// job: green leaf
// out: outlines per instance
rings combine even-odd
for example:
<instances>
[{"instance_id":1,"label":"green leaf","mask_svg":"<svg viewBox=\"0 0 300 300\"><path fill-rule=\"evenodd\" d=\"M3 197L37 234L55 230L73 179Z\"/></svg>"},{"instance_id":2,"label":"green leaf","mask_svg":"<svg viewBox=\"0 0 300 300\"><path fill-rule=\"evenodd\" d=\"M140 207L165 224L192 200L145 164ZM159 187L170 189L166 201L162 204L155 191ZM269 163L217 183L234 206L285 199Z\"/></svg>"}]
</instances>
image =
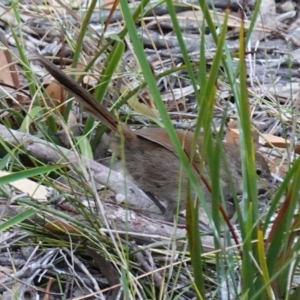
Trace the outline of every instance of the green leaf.
<instances>
[{"instance_id":1,"label":"green leaf","mask_svg":"<svg viewBox=\"0 0 300 300\"><path fill-rule=\"evenodd\" d=\"M32 122L35 122L35 117L43 112L44 109L45 111L45 108L39 106L35 106L28 112L22 123L20 127L20 131L23 132L27 132L27 131L30 126Z\"/></svg>"},{"instance_id":2,"label":"green leaf","mask_svg":"<svg viewBox=\"0 0 300 300\"><path fill-rule=\"evenodd\" d=\"M79 136L75 137L75 138L80 148L80 153L84 156L90 159L93 159L93 154L91 146L89 141L87 137L85 136Z\"/></svg>"}]
</instances>

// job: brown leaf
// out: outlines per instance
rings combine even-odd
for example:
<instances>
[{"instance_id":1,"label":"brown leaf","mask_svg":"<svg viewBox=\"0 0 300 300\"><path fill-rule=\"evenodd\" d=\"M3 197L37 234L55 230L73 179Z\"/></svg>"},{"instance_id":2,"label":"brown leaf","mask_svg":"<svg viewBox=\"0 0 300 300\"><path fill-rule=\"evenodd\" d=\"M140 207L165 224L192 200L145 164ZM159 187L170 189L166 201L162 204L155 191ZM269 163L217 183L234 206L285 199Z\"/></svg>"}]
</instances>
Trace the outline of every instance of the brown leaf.
<instances>
[{"instance_id":1,"label":"brown leaf","mask_svg":"<svg viewBox=\"0 0 300 300\"><path fill-rule=\"evenodd\" d=\"M6 274L10 274L13 273L12 269L8 268L9 267L0 266L0 280L4 278L6 275Z\"/></svg>"},{"instance_id":2,"label":"brown leaf","mask_svg":"<svg viewBox=\"0 0 300 300\"><path fill-rule=\"evenodd\" d=\"M272 147L272 145L276 147L282 148L286 148L290 146L290 141L287 140L283 138L268 134L263 134L264 141L262 144L267 147ZM295 147L294 151L298 154L300 154L300 145L298 144L299 145L295 145Z\"/></svg>"},{"instance_id":3,"label":"brown leaf","mask_svg":"<svg viewBox=\"0 0 300 300\"><path fill-rule=\"evenodd\" d=\"M45 92L44 95L45 98L48 106L52 108L59 106L59 109L62 114L63 112L63 104L66 98L67 94L66 90L64 90L54 79L47 87Z\"/></svg>"},{"instance_id":4,"label":"brown leaf","mask_svg":"<svg viewBox=\"0 0 300 300\"><path fill-rule=\"evenodd\" d=\"M231 129L235 129L239 127L238 126L237 120L230 118L228 122L226 123L226 127Z\"/></svg>"},{"instance_id":5,"label":"brown leaf","mask_svg":"<svg viewBox=\"0 0 300 300\"><path fill-rule=\"evenodd\" d=\"M23 178L23 179L16 180L9 183L9 185L20 191L29 195L34 199L40 202L44 202L47 201L47 197L48 193L47 187L39 184L36 182L32 180L27 178ZM5 171L0 171L0 177L6 176L7 175L12 174L12 173Z\"/></svg>"},{"instance_id":6,"label":"brown leaf","mask_svg":"<svg viewBox=\"0 0 300 300\"><path fill-rule=\"evenodd\" d=\"M230 143L234 143L237 145L239 145L240 144L239 139L239 130L237 129L237 125L238 126L236 121L231 119L227 124L226 136L225 138L226 142ZM253 140L255 149L257 150L259 147L259 135L256 131L252 131L251 133L251 137Z\"/></svg>"},{"instance_id":7,"label":"brown leaf","mask_svg":"<svg viewBox=\"0 0 300 300\"><path fill-rule=\"evenodd\" d=\"M67 233L65 234L74 233L79 233L77 229L74 228L71 224L61 220L56 220L45 224L45 229L46 229L53 233Z\"/></svg>"},{"instance_id":8,"label":"brown leaf","mask_svg":"<svg viewBox=\"0 0 300 300\"><path fill-rule=\"evenodd\" d=\"M270 147L271 148L275 147L282 148L286 148L289 146L289 142L282 138L269 134L262 134L262 138L259 139L259 136L255 131L254 136L255 141L254 141L256 149L260 146ZM282 158L278 157L274 157L270 158L265 156L265 158L268 162L270 169L272 173L281 176L285 174L289 168L287 164L282 164ZM228 129L227 132L226 137L226 141L229 143L234 143L238 145L239 143L239 130L237 129ZM299 154L300 152L300 145L296 145L295 152Z\"/></svg>"},{"instance_id":9,"label":"brown leaf","mask_svg":"<svg viewBox=\"0 0 300 300\"><path fill-rule=\"evenodd\" d=\"M0 83L2 82L3 83L16 89L16 90L20 88L19 75L18 71L15 64L13 62L10 51L8 50L9 48L7 40L3 32L0 32L0 42L6 47L0 49ZM18 103L25 103L28 98L22 94L17 93L16 96Z\"/></svg>"},{"instance_id":10,"label":"brown leaf","mask_svg":"<svg viewBox=\"0 0 300 300\"><path fill-rule=\"evenodd\" d=\"M271 173L275 174L281 177L285 175L289 169L289 165L286 163L282 164L282 158L278 157L272 157L272 159L268 157L265 156L265 158L268 162L268 164L270 168Z\"/></svg>"}]
</instances>

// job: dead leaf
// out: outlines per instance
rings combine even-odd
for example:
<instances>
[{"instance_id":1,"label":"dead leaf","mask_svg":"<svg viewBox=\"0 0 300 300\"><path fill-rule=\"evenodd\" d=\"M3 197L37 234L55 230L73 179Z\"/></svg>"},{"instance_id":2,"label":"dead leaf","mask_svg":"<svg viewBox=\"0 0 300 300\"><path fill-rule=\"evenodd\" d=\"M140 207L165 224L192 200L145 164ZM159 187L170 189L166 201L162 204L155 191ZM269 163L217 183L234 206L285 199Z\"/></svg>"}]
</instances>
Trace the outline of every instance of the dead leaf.
<instances>
[{"instance_id":1,"label":"dead leaf","mask_svg":"<svg viewBox=\"0 0 300 300\"><path fill-rule=\"evenodd\" d=\"M272 157L272 159L266 156L263 157L267 160L271 173L274 174L275 174L281 177L285 175L289 169L289 167L287 163L282 164L282 158L278 157Z\"/></svg>"},{"instance_id":2,"label":"dead leaf","mask_svg":"<svg viewBox=\"0 0 300 300\"><path fill-rule=\"evenodd\" d=\"M3 32L0 32L0 39L1 43L6 47L4 49L3 46L0 50L0 82L12 87L12 89L16 89L16 90L20 88L19 75L19 73L13 60L12 61L11 52L7 49L9 49L9 46L6 38ZM17 102L21 104L25 103L27 102L29 98L24 95L25 94L16 93ZM0 10L1 12L1 7Z\"/></svg>"},{"instance_id":3,"label":"dead leaf","mask_svg":"<svg viewBox=\"0 0 300 300\"><path fill-rule=\"evenodd\" d=\"M286 140L280 137L275 136L270 134L263 134L260 136L257 135L257 147L256 145L257 149L259 145L262 146L271 148L276 147L285 149L285 148L289 147L289 141ZM271 172L280 176L284 175L290 167L286 164L282 164L282 158L278 157L274 157L270 158L266 156L264 156L266 160L267 160L270 167ZM226 138L226 142L232 143L239 144L239 130L237 129L230 129L227 131ZM296 145L295 150L296 154L300 154L300 145Z\"/></svg>"},{"instance_id":4,"label":"dead leaf","mask_svg":"<svg viewBox=\"0 0 300 300\"><path fill-rule=\"evenodd\" d=\"M254 141L255 146L258 148L259 145L269 147L273 147L271 146L282 148L286 148L289 144L289 142L284 139L283 138L268 134L261 134L261 136L255 131L252 132L252 137ZM239 144L239 130L234 128L227 128L226 139L225 137L226 142ZM297 145L295 150L297 154L298 152L296 151L300 151L300 145Z\"/></svg>"},{"instance_id":5,"label":"dead leaf","mask_svg":"<svg viewBox=\"0 0 300 300\"><path fill-rule=\"evenodd\" d=\"M71 224L66 222L62 220L56 220L45 224L45 229L46 229L53 233L67 233L65 234L74 233L78 233L80 232L71 225Z\"/></svg>"},{"instance_id":6,"label":"dead leaf","mask_svg":"<svg viewBox=\"0 0 300 300\"><path fill-rule=\"evenodd\" d=\"M4 276L5 278L7 273L8 275L13 273L12 269L8 268L9 267L0 266L0 280L4 278Z\"/></svg>"},{"instance_id":7,"label":"dead leaf","mask_svg":"<svg viewBox=\"0 0 300 300\"><path fill-rule=\"evenodd\" d=\"M238 124L237 120L230 118L228 122L226 123L226 127L231 129L235 129L238 128Z\"/></svg>"},{"instance_id":8,"label":"dead leaf","mask_svg":"<svg viewBox=\"0 0 300 300\"><path fill-rule=\"evenodd\" d=\"M240 143L239 138L239 130L235 128L229 127L226 128L226 132L225 141L228 143L233 143L237 145L241 144Z\"/></svg>"},{"instance_id":9,"label":"dead leaf","mask_svg":"<svg viewBox=\"0 0 300 300\"><path fill-rule=\"evenodd\" d=\"M54 80L50 82L50 83L47 87L44 94L45 99L48 106L48 107L53 108L59 107L60 112L63 113L63 104L65 100L67 95L67 91L60 86L62 85L59 84Z\"/></svg>"},{"instance_id":10,"label":"dead leaf","mask_svg":"<svg viewBox=\"0 0 300 300\"><path fill-rule=\"evenodd\" d=\"M68 120L67 122L68 128L74 128L78 126L77 120L75 115L74 115L73 111L70 111L69 115L68 116Z\"/></svg>"},{"instance_id":11,"label":"dead leaf","mask_svg":"<svg viewBox=\"0 0 300 300\"><path fill-rule=\"evenodd\" d=\"M51 291L51 287L53 283L54 281L55 283L55 279L52 277L50 277L47 283L45 291L46 292L44 296L43 300L47 300L51 299L50 295Z\"/></svg>"},{"instance_id":12,"label":"dead leaf","mask_svg":"<svg viewBox=\"0 0 300 300\"><path fill-rule=\"evenodd\" d=\"M21 192L25 193L32 197L34 199L40 202L47 201L47 195L49 194L47 189L46 187L35 182L29 179L25 178L26 179L22 179L14 181L8 184L15 188ZM9 174L13 174L12 173L4 171L0 171L0 177L2 177Z\"/></svg>"},{"instance_id":13,"label":"dead leaf","mask_svg":"<svg viewBox=\"0 0 300 300\"><path fill-rule=\"evenodd\" d=\"M154 117L158 117L159 113L155 106L153 99L147 94L142 95L136 94L135 94L127 100L128 105L135 111L145 116ZM134 86L130 85L126 86L126 87L122 84L120 88L120 92L124 95L128 94L128 93L131 86L134 90Z\"/></svg>"}]
</instances>

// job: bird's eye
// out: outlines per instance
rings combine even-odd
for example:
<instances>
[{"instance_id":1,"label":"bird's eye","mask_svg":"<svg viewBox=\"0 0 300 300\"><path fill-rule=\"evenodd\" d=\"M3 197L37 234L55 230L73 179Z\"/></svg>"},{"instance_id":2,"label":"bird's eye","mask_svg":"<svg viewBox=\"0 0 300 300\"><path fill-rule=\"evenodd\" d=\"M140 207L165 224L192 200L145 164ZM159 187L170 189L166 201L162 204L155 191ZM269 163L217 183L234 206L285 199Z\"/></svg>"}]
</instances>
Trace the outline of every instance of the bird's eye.
<instances>
[{"instance_id":1,"label":"bird's eye","mask_svg":"<svg viewBox=\"0 0 300 300\"><path fill-rule=\"evenodd\" d=\"M260 169L256 169L256 174L259 176L261 176L262 172Z\"/></svg>"}]
</instances>

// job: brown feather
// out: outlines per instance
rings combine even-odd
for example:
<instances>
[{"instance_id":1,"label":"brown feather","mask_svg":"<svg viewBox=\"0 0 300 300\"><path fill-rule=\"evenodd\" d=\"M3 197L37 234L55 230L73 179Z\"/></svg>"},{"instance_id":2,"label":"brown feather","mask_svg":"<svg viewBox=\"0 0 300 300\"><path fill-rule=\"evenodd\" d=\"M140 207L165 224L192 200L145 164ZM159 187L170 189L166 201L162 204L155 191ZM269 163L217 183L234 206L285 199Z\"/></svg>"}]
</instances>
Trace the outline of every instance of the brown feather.
<instances>
[{"instance_id":1,"label":"brown feather","mask_svg":"<svg viewBox=\"0 0 300 300\"><path fill-rule=\"evenodd\" d=\"M79 98L86 109L106 126L113 131L124 135L125 139L134 139L137 137L134 133L126 124L120 123L116 117L111 113L93 97L90 93L80 86L77 82L67 75L52 63L46 59L42 56L38 54L37 56L42 64L46 69L58 82L62 86L71 93L75 95Z\"/></svg>"}]
</instances>

